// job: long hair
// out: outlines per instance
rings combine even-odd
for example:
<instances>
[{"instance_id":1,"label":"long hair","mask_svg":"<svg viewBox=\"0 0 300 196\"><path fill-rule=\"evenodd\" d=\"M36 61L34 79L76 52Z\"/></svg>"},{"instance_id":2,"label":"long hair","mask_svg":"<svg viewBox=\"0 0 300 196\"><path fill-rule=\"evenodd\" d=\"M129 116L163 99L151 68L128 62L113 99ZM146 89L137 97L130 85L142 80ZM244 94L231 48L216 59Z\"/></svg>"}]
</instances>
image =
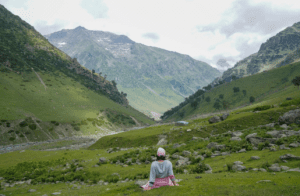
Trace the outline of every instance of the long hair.
<instances>
[{"instance_id":1,"label":"long hair","mask_svg":"<svg viewBox=\"0 0 300 196\"><path fill-rule=\"evenodd\" d=\"M157 156L156 154L157 160L165 160L165 156Z\"/></svg>"}]
</instances>

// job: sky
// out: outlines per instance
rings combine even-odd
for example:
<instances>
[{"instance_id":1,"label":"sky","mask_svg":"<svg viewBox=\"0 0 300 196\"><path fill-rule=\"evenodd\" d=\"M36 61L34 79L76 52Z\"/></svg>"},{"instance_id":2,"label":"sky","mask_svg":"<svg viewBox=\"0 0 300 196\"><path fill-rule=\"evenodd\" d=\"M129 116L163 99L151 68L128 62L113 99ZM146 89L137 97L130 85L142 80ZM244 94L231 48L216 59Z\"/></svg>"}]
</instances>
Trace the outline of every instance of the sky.
<instances>
[{"instance_id":1,"label":"sky","mask_svg":"<svg viewBox=\"0 0 300 196\"><path fill-rule=\"evenodd\" d=\"M225 59L231 67L237 62L259 50L261 44L274 35L297 22L300 22L300 3L296 0L191 0L96 0L0 0L0 4L4 5L7 9L27 22L43 35L49 34L64 29L73 29L78 26L82 26L89 30L97 30L110 32L121 35L126 35L132 40L149 46L153 46L188 55L195 59L205 62L216 68L222 68L216 63L220 59Z\"/></svg>"}]
</instances>

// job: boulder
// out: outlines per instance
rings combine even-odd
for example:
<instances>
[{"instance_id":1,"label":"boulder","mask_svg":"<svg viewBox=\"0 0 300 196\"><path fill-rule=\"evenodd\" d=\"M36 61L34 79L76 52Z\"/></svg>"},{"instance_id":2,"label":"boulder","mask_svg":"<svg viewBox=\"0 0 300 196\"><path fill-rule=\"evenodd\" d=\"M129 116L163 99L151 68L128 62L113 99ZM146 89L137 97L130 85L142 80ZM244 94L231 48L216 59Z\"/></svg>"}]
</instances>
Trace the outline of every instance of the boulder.
<instances>
[{"instance_id":1,"label":"boulder","mask_svg":"<svg viewBox=\"0 0 300 196\"><path fill-rule=\"evenodd\" d=\"M141 186L145 185L146 183L147 185L148 180L137 180L134 184Z\"/></svg>"},{"instance_id":2,"label":"boulder","mask_svg":"<svg viewBox=\"0 0 300 196\"><path fill-rule=\"evenodd\" d=\"M244 138L247 140L251 138L252 138L256 137L257 133L253 133L248 135Z\"/></svg>"},{"instance_id":3,"label":"boulder","mask_svg":"<svg viewBox=\"0 0 300 196\"><path fill-rule=\"evenodd\" d=\"M279 117L278 122L281 124L291 124L293 123L300 124L300 109L295 109L297 110L291 110L288 112L284 113L284 115Z\"/></svg>"},{"instance_id":4,"label":"boulder","mask_svg":"<svg viewBox=\"0 0 300 196\"><path fill-rule=\"evenodd\" d=\"M293 171L300 172L300 169L298 168L294 168L292 169L287 170L289 171Z\"/></svg>"},{"instance_id":5,"label":"boulder","mask_svg":"<svg viewBox=\"0 0 300 196\"><path fill-rule=\"evenodd\" d=\"M208 149L215 148L217 148L215 147L219 144L216 142L212 142L208 144L207 147Z\"/></svg>"},{"instance_id":6,"label":"boulder","mask_svg":"<svg viewBox=\"0 0 300 196\"><path fill-rule=\"evenodd\" d=\"M100 159L99 157L99 163L106 163L106 161L107 161L105 157L101 157Z\"/></svg>"},{"instance_id":7,"label":"boulder","mask_svg":"<svg viewBox=\"0 0 300 196\"><path fill-rule=\"evenodd\" d=\"M232 137L239 137L243 135L243 133L239 131L234 132L230 133L232 134Z\"/></svg>"},{"instance_id":8,"label":"boulder","mask_svg":"<svg viewBox=\"0 0 300 196\"><path fill-rule=\"evenodd\" d=\"M189 151L184 151L181 153L185 156L190 156L191 154L191 152Z\"/></svg>"},{"instance_id":9,"label":"boulder","mask_svg":"<svg viewBox=\"0 0 300 196\"><path fill-rule=\"evenodd\" d=\"M248 139L250 143L256 146L260 143L264 142L264 139L263 139L259 137L251 137Z\"/></svg>"},{"instance_id":10,"label":"boulder","mask_svg":"<svg viewBox=\"0 0 300 196\"><path fill-rule=\"evenodd\" d=\"M188 132L193 131L190 129L185 130Z\"/></svg>"},{"instance_id":11,"label":"boulder","mask_svg":"<svg viewBox=\"0 0 300 196\"><path fill-rule=\"evenodd\" d=\"M221 155L223 156L230 155L230 152L222 152Z\"/></svg>"},{"instance_id":12,"label":"boulder","mask_svg":"<svg viewBox=\"0 0 300 196\"><path fill-rule=\"evenodd\" d=\"M113 148L109 148L107 151L107 153L112 153L113 152Z\"/></svg>"},{"instance_id":13,"label":"boulder","mask_svg":"<svg viewBox=\"0 0 300 196\"><path fill-rule=\"evenodd\" d=\"M199 152L195 151L193 153L194 156L198 155L198 153Z\"/></svg>"},{"instance_id":14,"label":"boulder","mask_svg":"<svg viewBox=\"0 0 300 196\"><path fill-rule=\"evenodd\" d=\"M173 145L173 148L177 148L181 146L180 144L176 143Z\"/></svg>"},{"instance_id":15,"label":"boulder","mask_svg":"<svg viewBox=\"0 0 300 196\"><path fill-rule=\"evenodd\" d=\"M167 144L167 140L164 138L162 138L162 140L161 138L157 144L158 145L166 145Z\"/></svg>"},{"instance_id":16,"label":"boulder","mask_svg":"<svg viewBox=\"0 0 300 196\"><path fill-rule=\"evenodd\" d=\"M238 151L239 153L246 152L246 149L240 149L242 150Z\"/></svg>"},{"instance_id":17,"label":"boulder","mask_svg":"<svg viewBox=\"0 0 300 196\"><path fill-rule=\"evenodd\" d=\"M281 170L281 169L278 164L273 164L273 166L272 164L270 168L269 166L269 170L276 172L280 172Z\"/></svg>"},{"instance_id":18,"label":"boulder","mask_svg":"<svg viewBox=\"0 0 300 196\"><path fill-rule=\"evenodd\" d=\"M260 168L259 171L263 172L267 172L267 170L263 168Z\"/></svg>"},{"instance_id":19,"label":"boulder","mask_svg":"<svg viewBox=\"0 0 300 196\"><path fill-rule=\"evenodd\" d=\"M213 117L209 119L209 123L216 123L221 121L220 117L216 116Z\"/></svg>"},{"instance_id":20,"label":"boulder","mask_svg":"<svg viewBox=\"0 0 300 196\"><path fill-rule=\"evenodd\" d=\"M216 145L216 149L219 150L225 149L226 147L226 145Z\"/></svg>"},{"instance_id":21,"label":"boulder","mask_svg":"<svg viewBox=\"0 0 300 196\"><path fill-rule=\"evenodd\" d=\"M275 125L275 123L270 123L265 125L267 127L274 127Z\"/></svg>"},{"instance_id":22,"label":"boulder","mask_svg":"<svg viewBox=\"0 0 300 196\"><path fill-rule=\"evenodd\" d=\"M212 170L212 169L210 165L206 164L205 165L208 169L209 170L213 171Z\"/></svg>"},{"instance_id":23,"label":"boulder","mask_svg":"<svg viewBox=\"0 0 300 196\"><path fill-rule=\"evenodd\" d=\"M36 192L36 190L34 189L29 189L28 192L33 193L31 192Z\"/></svg>"},{"instance_id":24,"label":"boulder","mask_svg":"<svg viewBox=\"0 0 300 196\"><path fill-rule=\"evenodd\" d=\"M293 147L294 148L299 147L299 144L295 142L293 144L292 142L289 146L289 147Z\"/></svg>"},{"instance_id":25,"label":"boulder","mask_svg":"<svg viewBox=\"0 0 300 196\"><path fill-rule=\"evenodd\" d=\"M200 155L198 155L194 157L196 158L194 159L196 159L200 158L203 162L204 158L204 157Z\"/></svg>"},{"instance_id":26,"label":"boulder","mask_svg":"<svg viewBox=\"0 0 300 196\"><path fill-rule=\"evenodd\" d=\"M201 137L192 137L192 140L196 140L203 139Z\"/></svg>"},{"instance_id":27,"label":"boulder","mask_svg":"<svg viewBox=\"0 0 300 196\"><path fill-rule=\"evenodd\" d=\"M174 155L170 156L174 159L178 159L180 156L176 154L172 154Z\"/></svg>"},{"instance_id":28,"label":"boulder","mask_svg":"<svg viewBox=\"0 0 300 196\"><path fill-rule=\"evenodd\" d=\"M213 153L211 157L220 156L221 154L219 151L215 151L214 154Z\"/></svg>"},{"instance_id":29,"label":"boulder","mask_svg":"<svg viewBox=\"0 0 300 196\"><path fill-rule=\"evenodd\" d=\"M234 141L241 141L241 138L239 137L233 137L229 140Z\"/></svg>"},{"instance_id":30,"label":"boulder","mask_svg":"<svg viewBox=\"0 0 300 196\"><path fill-rule=\"evenodd\" d=\"M275 130L273 131L269 131L265 133L268 134L272 136L273 138L277 138L280 133L280 131Z\"/></svg>"},{"instance_id":31,"label":"boulder","mask_svg":"<svg viewBox=\"0 0 300 196\"><path fill-rule=\"evenodd\" d=\"M279 146L279 149L282 150L287 150L291 148L286 147L285 144L283 144Z\"/></svg>"},{"instance_id":32,"label":"boulder","mask_svg":"<svg viewBox=\"0 0 300 196\"><path fill-rule=\"evenodd\" d=\"M230 113L226 113L224 114L219 118L223 121L226 120L228 118L229 114Z\"/></svg>"},{"instance_id":33,"label":"boulder","mask_svg":"<svg viewBox=\"0 0 300 196\"><path fill-rule=\"evenodd\" d=\"M235 160L234 165L242 165L244 163L240 161L236 161Z\"/></svg>"},{"instance_id":34,"label":"boulder","mask_svg":"<svg viewBox=\"0 0 300 196\"><path fill-rule=\"evenodd\" d=\"M147 160L146 159L145 164L150 164L151 162Z\"/></svg>"},{"instance_id":35,"label":"boulder","mask_svg":"<svg viewBox=\"0 0 300 196\"><path fill-rule=\"evenodd\" d=\"M258 156L251 156L251 159L254 160L259 160L261 158Z\"/></svg>"},{"instance_id":36,"label":"boulder","mask_svg":"<svg viewBox=\"0 0 300 196\"><path fill-rule=\"evenodd\" d=\"M287 124L283 124L279 127L286 129L290 128L289 127Z\"/></svg>"},{"instance_id":37,"label":"boulder","mask_svg":"<svg viewBox=\"0 0 300 196\"><path fill-rule=\"evenodd\" d=\"M284 160L300 160L300 157L290 154L286 154L279 157L281 158L279 159Z\"/></svg>"},{"instance_id":38,"label":"boulder","mask_svg":"<svg viewBox=\"0 0 300 196\"><path fill-rule=\"evenodd\" d=\"M281 170L285 171L289 170L289 167L285 166L281 166L281 168L280 166Z\"/></svg>"},{"instance_id":39,"label":"boulder","mask_svg":"<svg viewBox=\"0 0 300 196\"><path fill-rule=\"evenodd\" d=\"M178 167L182 167L183 166L188 165L188 161L184 160L178 160L175 165Z\"/></svg>"},{"instance_id":40,"label":"boulder","mask_svg":"<svg viewBox=\"0 0 300 196\"><path fill-rule=\"evenodd\" d=\"M246 169L246 167L241 165L242 164L235 164L232 166L232 170L237 171L241 171L245 169Z\"/></svg>"}]
</instances>

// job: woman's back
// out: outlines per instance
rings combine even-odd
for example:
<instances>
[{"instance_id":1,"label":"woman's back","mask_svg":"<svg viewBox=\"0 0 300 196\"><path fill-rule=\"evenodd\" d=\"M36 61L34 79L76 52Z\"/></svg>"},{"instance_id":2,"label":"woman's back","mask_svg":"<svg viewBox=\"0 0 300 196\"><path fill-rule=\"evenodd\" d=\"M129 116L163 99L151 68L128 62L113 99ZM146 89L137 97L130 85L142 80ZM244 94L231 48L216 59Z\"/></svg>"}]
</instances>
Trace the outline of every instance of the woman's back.
<instances>
[{"instance_id":1,"label":"woman's back","mask_svg":"<svg viewBox=\"0 0 300 196\"><path fill-rule=\"evenodd\" d=\"M163 178L167 177L171 175L173 175L172 164L169 160L164 160L163 162L157 161L152 162L150 174L150 181L152 180L155 181L155 178ZM153 179L151 179L152 176Z\"/></svg>"}]
</instances>

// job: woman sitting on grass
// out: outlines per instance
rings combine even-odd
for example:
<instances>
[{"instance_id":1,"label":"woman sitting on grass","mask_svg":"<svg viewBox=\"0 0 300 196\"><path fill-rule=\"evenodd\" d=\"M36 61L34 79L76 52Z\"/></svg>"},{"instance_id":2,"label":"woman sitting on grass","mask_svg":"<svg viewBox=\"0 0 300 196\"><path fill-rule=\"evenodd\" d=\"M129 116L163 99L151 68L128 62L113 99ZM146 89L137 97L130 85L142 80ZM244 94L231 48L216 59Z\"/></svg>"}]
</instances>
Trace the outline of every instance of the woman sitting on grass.
<instances>
[{"instance_id":1,"label":"woman sitting on grass","mask_svg":"<svg viewBox=\"0 0 300 196\"><path fill-rule=\"evenodd\" d=\"M144 190L150 190L154 188L158 188L162 186L179 186L175 181L175 177L173 173L172 164L169 160L165 160L165 151L163 148L159 148L157 152L157 161L152 162L150 173L150 178L149 182L145 185L141 186Z\"/></svg>"}]
</instances>

